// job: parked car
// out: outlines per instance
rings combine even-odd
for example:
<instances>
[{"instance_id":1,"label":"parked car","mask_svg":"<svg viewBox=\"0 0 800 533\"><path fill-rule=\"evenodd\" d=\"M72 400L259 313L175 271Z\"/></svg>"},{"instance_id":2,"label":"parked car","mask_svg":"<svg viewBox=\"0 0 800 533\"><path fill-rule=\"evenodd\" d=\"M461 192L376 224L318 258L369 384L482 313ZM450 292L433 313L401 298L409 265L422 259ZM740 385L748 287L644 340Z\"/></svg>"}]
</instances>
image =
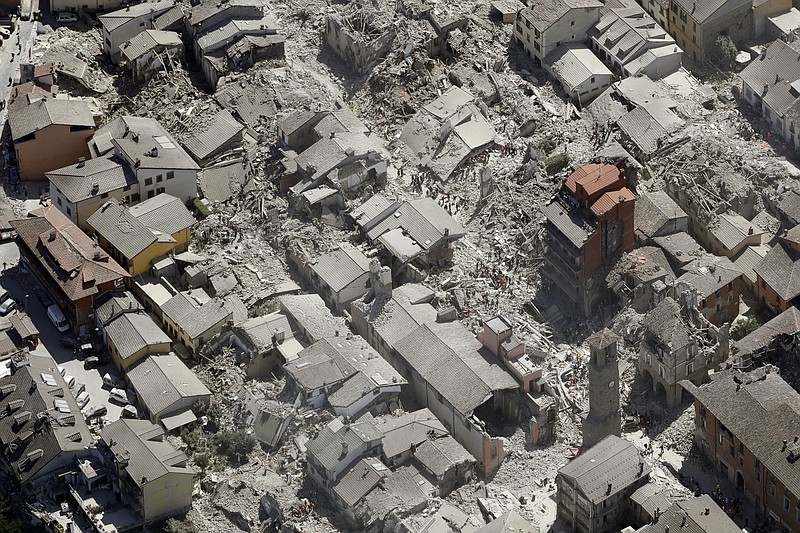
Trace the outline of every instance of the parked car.
<instances>
[{"instance_id":1,"label":"parked car","mask_svg":"<svg viewBox=\"0 0 800 533\"><path fill-rule=\"evenodd\" d=\"M70 388L72 395L76 397L86 390L84 389L86 388L85 383L76 381Z\"/></svg>"},{"instance_id":2,"label":"parked car","mask_svg":"<svg viewBox=\"0 0 800 533\"><path fill-rule=\"evenodd\" d=\"M47 316L55 326L59 332L67 332L70 328L69 324L65 316L61 310L56 304L51 304L47 309Z\"/></svg>"},{"instance_id":3,"label":"parked car","mask_svg":"<svg viewBox=\"0 0 800 533\"><path fill-rule=\"evenodd\" d=\"M118 376L114 375L110 373L103 374L103 385L112 388L117 388L122 389L125 385L124 381Z\"/></svg>"},{"instance_id":4,"label":"parked car","mask_svg":"<svg viewBox=\"0 0 800 533\"><path fill-rule=\"evenodd\" d=\"M86 420L97 417L101 417L107 414L107 407L104 405L96 405L89 408L84 412L84 416Z\"/></svg>"},{"instance_id":5,"label":"parked car","mask_svg":"<svg viewBox=\"0 0 800 533\"><path fill-rule=\"evenodd\" d=\"M36 291L37 298L40 302L44 308L48 308L54 303L52 299L47 291L41 289Z\"/></svg>"},{"instance_id":6,"label":"parked car","mask_svg":"<svg viewBox=\"0 0 800 533\"><path fill-rule=\"evenodd\" d=\"M132 405L125 405L121 412L121 418L131 418L136 419L140 418L137 408Z\"/></svg>"},{"instance_id":7,"label":"parked car","mask_svg":"<svg viewBox=\"0 0 800 533\"><path fill-rule=\"evenodd\" d=\"M68 23L77 22L78 19L77 14L68 12L59 12L56 19L58 23Z\"/></svg>"},{"instance_id":8,"label":"parked car","mask_svg":"<svg viewBox=\"0 0 800 533\"><path fill-rule=\"evenodd\" d=\"M0 315L4 316L11 312L11 311L17 307L17 302L12 298L8 298L1 303L0 304Z\"/></svg>"},{"instance_id":9,"label":"parked car","mask_svg":"<svg viewBox=\"0 0 800 533\"><path fill-rule=\"evenodd\" d=\"M75 384L76 380L74 376L67 374L63 376L66 383L68 387L70 387Z\"/></svg>"},{"instance_id":10,"label":"parked car","mask_svg":"<svg viewBox=\"0 0 800 533\"><path fill-rule=\"evenodd\" d=\"M84 367L86 370L96 368L102 365L101 360L96 356L89 356L84 361Z\"/></svg>"},{"instance_id":11,"label":"parked car","mask_svg":"<svg viewBox=\"0 0 800 533\"><path fill-rule=\"evenodd\" d=\"M124 389L116 388L112 388L109 394L109 400L119 403L119 404L126 405L130 403L126 392Z\"/></svg>"},{"instance_id":12,"label":"parked car","mask_svg":"<svg viewBox=\"0 0 800 533\"><path fill-rule=\"evenodd\" d=\"M94 344L90 342L91 343L85 343L80 346L79 350L81 357L87 357L93 355L99 355L99 350Z\"/></svg>"},{"instance_id":13,"label":"parked car","mask_svg":"<svg viewBox=\"0 0 800 533\"><path fill-rule=\"evenodd\" d=\"M61 366L58 366L57 368L59 372L62 376L62 377L66 375L66 371L65 367Z\"/></svg>"},{"instance_id":14,"label":"parked car","mask_svg":"<svg viewBox=\"0 0 800 533\"><path fill-rule=\"evenodd\" d=\"M80 393L76 398L76 402L79 408L79 409L83 409L88 403L90 398L88 393L84 391L84 392Z\"/></svg>"}]
</instances>

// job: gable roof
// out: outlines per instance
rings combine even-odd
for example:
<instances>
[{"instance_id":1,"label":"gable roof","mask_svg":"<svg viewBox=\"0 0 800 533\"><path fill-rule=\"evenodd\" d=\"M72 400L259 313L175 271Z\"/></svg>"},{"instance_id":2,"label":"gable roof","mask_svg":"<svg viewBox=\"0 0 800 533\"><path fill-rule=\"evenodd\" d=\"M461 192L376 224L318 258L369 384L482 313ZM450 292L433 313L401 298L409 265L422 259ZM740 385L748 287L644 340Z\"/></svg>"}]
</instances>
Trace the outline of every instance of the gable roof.
<instances>
[{"instance_id":1,"label":"gable roof","mask_svg":"<svg viewBox=\"0 0 800 533\"><path fill-rule=\"evenodd\" d=\"M222 109L200 133L187 139L183 144L189 152L196 160L204 160L212 155L238 135L244 130L244 126L236 120L227 109Z\"/></svg>"},{"instance_id":2,"label":"gable roof","mask_svg":"<svg viewBox=\"0 0 800 533\"><path fill-rule=\"evenodd\" d=\"M8 121L12 137L14 141L52 125L75 126L89 128L94 128L95 123L88 105L84 100L69 99L43 98L24 105L15 105L10 108L8 114ZM21 102L22 98L16 101Z\"/></svg>"},{"instance_id":3,"label":"gable roof","mask_svg":"<svg viewBox=\"0 0 800 533\"><path fill-rule=\"evenodd\" d=\"M97 17L101 24L108 32L112 32L132 20L141 17L147 17L151 19L173 7L175 5L173 0L162 0L154 2L144 2L127 6L122 9L108 13L101 14Z\"/></svg>"},{"instance_id":4,"label":"gable roof","mask_svg":"<svg viewBox=\"0 0 800 533\"><path fill-rule=\"evenodd\" d=\"M797 222L800 222L800 192L793 188L791 188L784 193L778 205L778 210L782 212L787 217Z\"/></svg>"},{"instance_id":5,"label":"gable roof","mask_svg":"<svg viewBox=\"0 0 800 533\"><path fill-rule=\"evenodd\" d=\"M591 78L597 76L609 76L609 81L612 74L606 65L585 45L572 43L567 43L559 46L545 58L545 62L550 63L553 71L558 78L570 91L574 91Z\"/></svg>"},{"instance_id":6,"label":"gable roof","mask_svg":"<svg viewBox=\"0 0 800 533\"><path fill-rule=\"evenodd\" d=\"M774 367L766 366L747 373L732 369L716 372L710 376L711 381L699 387L686 380L679 383L717 418L792 494L800 494L800 462L795 460L799 451L794 439L800 432L800 396L778 373ZM785 439L791 444L785 447L780 446Z\"/></svg>"},{"instance_id":7,"label":"gable roof","mask_svg":"<svg viewBox=\"0 0 800 533\"><path fill-rule=\"evenodd\" d=\"M800 43L796 42L788 44L778 38L763 53L750 62L739 75L745 84L762 97L764 103L781 116L797 100L798 94L796 90L792 88L792 84L800 78Z\"/></svg>"},{"instance_id":8,"label":"gable roof","mask_svg":"<svg viewBox=\"0 0 800 533\"><path fill-rule=\"evenodd\" d=\"M51 184L57 188L66 198L70 203L75 203L104 194L120 190L138 183L133 171L114 157L100 157L47 172L45 174Z\"/></svg>"},{"instance_id":9,"label":"gable roof","mask_svg":"<svg viewBox=\"0 0 800 533\"><path fill-rule=\"evenodd\" d=\"M701 23L705 22L712 17L715 18L742 6L748 5L752 5L752 0L704 0L700 1L694 0L673 0L679 5L695 20Z\"/></svg>"},{"instance_id":10,"label":"gable roof","mask_svg":"<svg viewBox=\"0 0 800 533\"><path fill-rule=\"evenodd\" d=\"M651 470L649 466L645 464L635 444L611 434L558 470L558 475L567 477L575 481L578 488L592 503L596 504L629 487L639 480L648 476Z\"/></svg>"},{"instance_id":11,"label":"gable roof","mask_svg":"<svg viewBox=\"0 0 800 533\"><path fill-rule=\"evenodd\" d=\"M653 20L640 6L630 8L616 8L608 10L590 32L590 35L611 52L613 59L626 66L636 66L630 69L632 75L636 74L649 62L644 60L636 61L644 56L645 52L654 48L668 47L669 52L681 53L673 37ZM655 59L655 55L650 55L647 59L651 61Z\"/></svg>"},{"instance_id":12,"label":"gable roof","mask_svg":"<svg viewBox=\"0 0 800 533\"><path fill-rule=\"evenodd\" d=\"M0 378L0 386L4 392L0 394L0 407L10 415L0 418L0 446L15 475L23 483L36 477L38 472L63 452L80 452L92 443L91 435L83 417L52 357L27 354L28 365L12 369L11 373ZM35 458L38 449L42 457ZM40 415L50 421L40 420ZM33 454L30 459L27 454Z\"/></svg>"},{"instance_id":13,"label":"gable roof","mask_svg":"<svg viewBox=\"0 0 800 533\"><path fill-rule=\"evenodd\" d=\"M646 332L653 336L657 341L663 343L672 350L677 350L691 343L692 339L689 331L682 317L680 305L673 300L670 296L663 300L654 308L646 314L642 324Z\"/></svg>"},{"instance_id":14,"label":"gable roof","mask_svg":"<svg viewBox=\"0 0 800 533\"><path fill-rule=\"evenodd\" d=\"M127 208L119 204L114 198L103 204L97 211L87 218L86 222L101 236L105 239L128 260L132 260L155 242L161 241L166 238L175 243L170 235L158 235L149 229L131 214Z\"/></svg>"},{"instance_id":15,"label":"gable roof","mask_svg":"<svg viewBox=\"0 0 800 533\"><path fill-rule=\"evenodd\" d=\"M482 345L471 333L458 323L430 323L419 326L394 345L398 354L414 372L418 373L425 382L442 396L458 411L464 415L468 415L490 398L494 391L519 388L517 383L504 368L492 362L480 353Z\"/></svg>"},{"instance_id":16,"label":"gable roof","mask_svg":"<svg viewBox=\"0 0 800 533\"><path fill-rule=\"evenodd\" d=\"M473 533L540 533L540 529L529 522L525 519L515 510L511 509L494 520L478 529Z\"/></svg>"},{"instance_id":17,"label":"gable roof","mask_svg":"<svg viewBox=\"0 0 800 533\"><path fill-rule=\"evenodd\" d=\"M363 458L351 468L349 472L333 487L333 490L346 505L352 507L357 503L382 481L390 471L379 459L373 458Z\"/></svg>"},{"instance_id":18,"label":"gable roof","mask_svg":"<svg viewBox=\"0 0 800 533\"><path fill-rule=\"evenodd\" d=\"M173 31L151 30L147 29L122 44L120 48L122 53L128 61L133 61L150 51L160 46L171 47L175 47L182 46L182 42L178 33Z\"/></svg>"},{"instance_id":19,"label":"gable roof","mask_svg":"<svg viewBox=\"0 0 800 533\"><path fill-rule=\"evenodd\" d=\"M755 273L785 301L789 302L800 294L800 254L785 243L779 241L754 268Z\"/></svg>"},{"instance_id":20,"label":"gable roof","mask_svg":"<svg viewBox=\"0 0 800 533\"><path fill-rule=\"evenodd\" d=\"M669 223L676 221L671 232L667 227L667 233L674 233L677 228L677 220L687 218L686 212L664 191L658 191L641 194L636 201L634 209L634 228L646 237L653 237Z\"/></svg>"},{"instance_id":21,"label":"gable roof","mask_svg":"<svg viewBox=\"0 0 800 533\"><path fill-rule=\"evenodd\" d=\"M684 273L676 281L686 284L696 290L701 298L706 298L743 275L743 274L728 258L706 254L683 266Z\"/></svg>"},{"instance_id":22,"label":"gable roof","mask_svg":"<svg viewBox=\"0 0 800 533\"><path fill-rule=\"evenodd\" d=\"M137 168L146 169L185 170L196 170L200 168L189 155L163 127L159 122L154 119L147 117L122 116L116 119L114 126L107 125L102 132L111 134L111 142L127 160Z\"/></svg>"},{"instance_id":23,"label":"gable roof","mask_svg":"<svg viewBox=\"0 0 800 533\"><path fill-rule=\"evenodd\" d=\"M184 330L190 339L195 339L222 321L231 316L231 311L226 308L224 300L216 297L201 304L183 292L179 292L161 305L162 312L180 328Z\"/></svg>"},{"instance_id":24,"label":"gable roof","mask_svg":"<svg viewBox=\"0 0 800 533\"><path fill-rule=\"evenodd\" d=\"M355 281L364 274L369 273L370 260L356 247L348 243L341 243L336 249L319 257L311 266L311 270L335 293L340 291Z\"/></svg>"},{"instance_id":25,"label":"gable roof","mask_svg":"<svg viewBox=\"0 0 800 533\"><path fill-rule=\"evenodd\" d=\"M521 14L525 19L530 21L534 28L540 31L544 31L557 22L572 9L583 9L590 8L599 11L604 5L596 0L532 0L528 2L528 8L522 10Z\"/></svg>"},{"instance_id":26,"label":"gable roof","mask_svg":"<svg viewBox=\"0 0 800 533\"><path fill-rule=\"evenodd\" d=\"M123 362L144 348L161 344L171 344L170 339L146 313L123 313L104 327L105 333L116 349L119 356Z\"/></svg>"},{"instance_id":27,"label":"gable roof","mask_svg":"<svg viewBox=\"0 0 800 533\"><path fill-rule=\"evenodd\" d=\"M129 474L130 478L137 486L141 487L169 474L179 474L193 476L197 473L191 468L186 466L177 466L186 463L188 457L181 451L176 449L168 442L160 440L164 430L147 420L138 420L120 419L103 427L101 437L105 444L111 451L119 462L124 464L124 470Z\"/></svg>"},{"instance_id":28,"label":"gable roof","mask_svg":"<svg viewBox=\"0 0 800 533\"><path fill-rule=\"evenodd\" d=\"M192 405L195 401L187 402L187 398L193 398L197 400L210 398L211 393L192 371L175 355L171 353L167 355L152 355L146 358L135 367L127 371L128 378L140 401L154 417L159 418L163 412L169 414L174 406Z\"/></svg>"},{"instance_id":29,"label":"gable roof","mask_svg":"<svg viewBox=\"0 0 800 533\"><path fill-rule=\"evenodd\" d=\"M376 427L383 435L383 454L388 458L392 458L409 450L412 445L417 446L432 436L436 437L449 434L444 426L429 409L424 408L413 412L404 412L398 416L389 415L376 420Z\"/></svg>"},{"instance_id":30,"label":"gable roof","mask_svg":"<svg viewBox=\"0 0 800 533\"><path fill-rule=\"evenodd\" d=\"M764 233L757 225L752 223L740 215L736 214L721 214L709 226L710 231L722 244L728 250L733 250L751 235L760 235Z\"/></svg>"},{"instance_id":31,"label":"gable roof","mask_svg":"<svg viewBox=\"0 0 800 533\"><path fill-rule=\"evenodd\" d=\"M565 183L566 188L575 196L579 188L584 190L587 195L591 196L604 189L617 183L624 179L621 169L615 165L606 163L591 163L580 167L573 172L566 178Z\"/></svg>"},{"instance_id":32,"label":"gable roof","mask_svg":"<svg viewBox=\"0 0 800 533\"><path fill-rule=\"evenodd\" d=\"M383 234L393 229L400 228L422 248L426 251L440 242L443 238L454 239L459 238L466 234L465 228L451 216L432 198L427 197L403 202L392 214L384 219L367 232L368 238L374 241Z\"/></svg>"},{"instance_id":33,"label":"gable roof","mask_svg":"<svg viewBox=\"0 0 800 533\"><path fill-rule=\"evenodd\" d=\"M130 214L145 226L150 229L170 235L191 227L196 221L181 199L166 193L162 193L128 208Z\"/></svg>"},{"instance_id":34,"label":"gable roof","mask_svg":"<svg viewBox=\"0 0 800 533\"><path fill-rule=\"evenodd\" d=\"M27 218L10 221L11 226L17 231L18 237L37 258L43 271L47 273L53 283L59 286L72 301L98 294L100 285L129 277L128 272L119 265L88 236L52 205L31 211Z\"/></svg>"},{"instance_id":35,"label":"gable roof","mask_svg":"<svg viewBox=\"0 0 800 533\"><path fill-rule=\"evenodd\" d=\"M381 436L371 421L364 421L352 424L345 424L338 417L324 427L314 438L307 442L306 446L308 454L321 464L328 471L332 471L342 458L343 445L347 445L348 449L353 451L363 444L379 440Z\"/></svg>"},{"instance_id":36,"label":"gable roof","mask_svg":"<svg viewBox=\"0 0 800 533\"><path fill-rule=\"evenodd\" d=\"M733 344L733 351L736 355L741 356L747 355L759 350L767 347L776 339L784 335L795 335L800 333L800 310L793 306L783 312Z\"/></svg>"},{"instance_id":37,"label":"gable roof","mask_svg":"<svg viewBox=\"0 0 800 533\"><path fill-rule=\"evenodd\" d=\"M127 312L137 312L143 308L137 299L128 291L117 292L117 291L105 293L95 300L95 318L99 324L103 325L120 313Z\"/></svg>"}]
</instances>

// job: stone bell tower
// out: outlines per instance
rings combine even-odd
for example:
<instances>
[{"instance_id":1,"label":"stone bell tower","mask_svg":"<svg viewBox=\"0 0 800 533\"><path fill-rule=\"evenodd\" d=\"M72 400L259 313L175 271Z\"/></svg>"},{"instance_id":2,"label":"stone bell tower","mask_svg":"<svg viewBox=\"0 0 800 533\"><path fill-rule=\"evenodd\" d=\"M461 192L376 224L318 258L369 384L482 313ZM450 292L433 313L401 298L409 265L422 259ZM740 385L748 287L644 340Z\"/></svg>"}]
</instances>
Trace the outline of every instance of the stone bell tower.
<instances>
[{"instance_id":1,"label":"stone bell tower","mask_svg":"<svg viewBox=\"0 0 800 533\"><path fill-rule=\"evenodd\" d=\"M589 394L589 411L583 415L583 446L587 448L592 446L607 436L612 435L621 436L620 401L620 390L617 354L617 344L621 339L607 328L590 336L587 341L590 349L590 360L588 366Z\"/></svg>"}]
</instances>

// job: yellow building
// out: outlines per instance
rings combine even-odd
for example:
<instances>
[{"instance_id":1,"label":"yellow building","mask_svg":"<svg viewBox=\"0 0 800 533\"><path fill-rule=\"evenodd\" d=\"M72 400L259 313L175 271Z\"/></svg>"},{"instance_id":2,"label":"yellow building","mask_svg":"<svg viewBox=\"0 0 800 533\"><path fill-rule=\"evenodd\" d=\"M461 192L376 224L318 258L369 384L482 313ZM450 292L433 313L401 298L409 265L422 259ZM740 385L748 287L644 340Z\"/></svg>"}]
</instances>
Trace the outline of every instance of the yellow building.
<instances>
[{"instance_id":1,"label":"yellow building","mask_svg":"<svg viewBox=\"0 0 800 533\"><path fill-rule=\"evenodd\" d=\"M100 246L104 249L133 276L149 271L153 261L172 253L180 253L187 250L191 227L194 222L192 215L178 198L166 194L162 194L129 208L112 198L86 220L90 230L98 239Z\"/></svg>"},{"instance_id":2,"label":"yellow building","mask_svg":"<svg viewBox=\"0 0 800 533\"><path fill-rule=\"evenodd\" d=\"M123 312L103 327L105 342L115 366L118 370L126 370L148 355L168 353L171 348L171 340L145 312L135 310L131 312Z\"/></svg>"},{"instance_id":3,"label":"yellow building","mask_svg":"<svg viewBox=\"0 0 800 533\"><path fill-rule=\"evenodd\" d=\"M164 429L146 420L121 419L106 426L102 431L98 449L107 456L111 465L108 472L111 482L119 492L124 502L147 524L187 511L191 506L193 489L198 472L187 465L187 456L163 440Z\"/></svg>"}]
</instances>

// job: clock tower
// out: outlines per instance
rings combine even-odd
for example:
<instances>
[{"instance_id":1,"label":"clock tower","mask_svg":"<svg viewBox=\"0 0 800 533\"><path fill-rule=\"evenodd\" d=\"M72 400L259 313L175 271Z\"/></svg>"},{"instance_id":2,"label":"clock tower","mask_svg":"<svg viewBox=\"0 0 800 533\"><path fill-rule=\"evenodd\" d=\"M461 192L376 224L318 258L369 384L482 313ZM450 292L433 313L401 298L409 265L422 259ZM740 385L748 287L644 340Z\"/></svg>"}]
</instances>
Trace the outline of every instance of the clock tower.
<instances>
[{"instance_id":1,"label":"clock tower","mask_svg":"<svg viewBox=\"0 0 800 533\"><path fill-rule=\"evenodd\" d=\"M621 339L609 329L605 328L589 337L587 341L590 349L590 360L588 366L589 394L589 411L583 415L583 424L582 431L584 448L589 448L607 436L612 435L621 436L620 401L620 390L617 354L617 344Z\"/></svg>"}]
</instances>

